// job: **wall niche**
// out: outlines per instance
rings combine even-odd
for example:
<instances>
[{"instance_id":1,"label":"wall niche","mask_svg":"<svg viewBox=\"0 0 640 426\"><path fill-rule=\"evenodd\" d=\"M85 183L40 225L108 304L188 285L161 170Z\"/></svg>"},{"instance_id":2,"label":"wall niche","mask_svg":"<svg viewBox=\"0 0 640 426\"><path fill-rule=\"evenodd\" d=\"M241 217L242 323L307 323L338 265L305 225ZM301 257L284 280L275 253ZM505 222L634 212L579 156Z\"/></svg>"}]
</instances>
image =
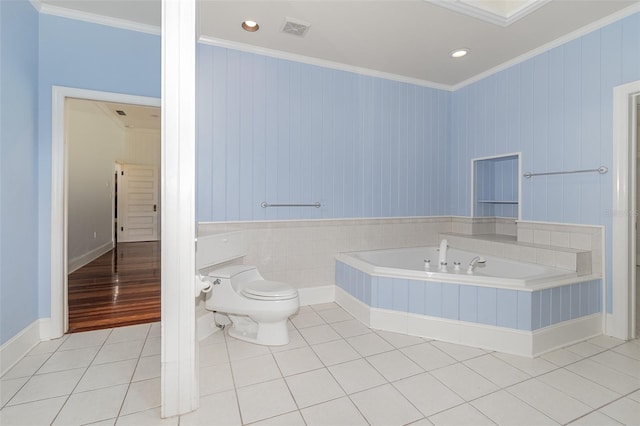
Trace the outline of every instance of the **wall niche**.
<instances>
[{"instance_id":1,"label":"wall niche","mask_svg":"<svg viewBox=\"0 0 640 426\"><path fill-rule=\"evenodd\" d=\"M520 219L521 167L520 152L502 155L472 159L472 217L503 217Z\"/></svg>"}]
</instances>

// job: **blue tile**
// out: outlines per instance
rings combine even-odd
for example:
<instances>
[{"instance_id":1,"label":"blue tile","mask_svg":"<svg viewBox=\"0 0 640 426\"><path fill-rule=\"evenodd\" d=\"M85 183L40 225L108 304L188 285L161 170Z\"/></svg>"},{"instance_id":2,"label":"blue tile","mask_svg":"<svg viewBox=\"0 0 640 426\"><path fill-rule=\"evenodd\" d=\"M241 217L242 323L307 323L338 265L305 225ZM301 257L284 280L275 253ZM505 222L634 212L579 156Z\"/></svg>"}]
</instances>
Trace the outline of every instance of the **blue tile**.
<instances>
[{"instance_id":1,"label":"blue tile","mask_svg":"<svg viewBox=\"0 0 640 426\"><path fill-rule=\"evenodd\" d=\"M357 270L356 273L357 280L356 285L356 296L358 300L363 301L364 301L364 272Z\"/></svg>"},{"instance_id":2,"label":"blue tile","mask_svg":"<svg viewBox=\"0 0 640 426\"><path fill-rule=\"evenodd\" d=\"M459 284L443 284L442 291L442 317L457 320L459 319Z\"/></svg>"},{"instance_id":3,"label":"blue tile","mask_svg":"<svg viewBox=\"0 0 640 426\"><path fill-rule=\"evenodd\" d=\"M517 328L518 312L518 295L516 290L504 289L497 289L497 316L496 323L498 326L516 329Z\"/></svg>"},{"instance_id":4,"label":"blue tile","mask_svg":"<svg viewBox=\"0 0 640 426\"><path fill-rule=\"evenodd\" d=\"M404 279L393 278L393 310L401 312L407 312L408 310L409 297L408 284L408 280Z\"/></svg>"},{"instance_id":5,"label":"blue tile","mask_svg":"<svg viewBox=\"0 0 640 426\"><path fill-rule=\"evenodd\" d=\"M347 277L348 275L348 280L347 284L348 292L355 297L356 295L356 279L357 281L356 274L356 269L351 267L348 267L348 272Z\"/></svg>"},{"instance_id":6,"label":"blue tile","mask_svg":"<svg viewBox=\"0 0 640 426\"><path fill-rule=\"evenodd\" d=\"M595 311L593 312L601 312L603 311L602 300L602 281L600 280L595 280L596 290ZM638 297L638 295L635 296ZM638 315L638 313L635 314Z\"/></svg>"},{"instance_id":7,"label":"blue tile","mask_svg":"<svg viewBox=\"0 0 640 426\"><path fill-rule=\"evenodd\" d=\"M425 291L426 283L423 281L409 280L409 302L408 311L415 314L425 314Z\"/></svg>"},{"instance_id":8,"label":"blue tile","mask_svg":"<svg viewBox=\"0 0 640 426\"><path fill-rule=\"evenodd\" d=\"M363 300L367 305L371 306L372 300L372 278L369 274L364 274L364 300Z\"/></svg>"},{"instance_id":9,"label":"blue tile","mask_svg":"<svg viewBox=\"0 0 640 426\"><path fill-rule=\"evenodd\" d=\"M375 276L371 276L371 297L370 306L373 307L378 307L378 293L379 277Z\"/></svg>"},{"instance_id":10,"label":"blue tile","mask_svg":"<svg viewBox=\"0 0 640 426\"><path fill-rule=\"evenodd\" d=\"M541 291L536 291L532 293L531 309L532 311L532 325L531 329L534 330L541 328Z\"/></svg>"},{"instance_id":11,"label":"blue tile","mask_svg":"<svg viewBox=\"0 0 640 426\"><path fill-rule=\"evenodd\" d=\"M378 277L378 308L393 310L393 279L386 277Z\"/></svg>"},{"instance_id":12,"label":"blue tile","mask_svg":"<svg viewBox=\"0 0 640 426\"><path fill-rule=\"evenodd\" d=\"M571 298L571 319L579 318L580 314L580 284L573 284L570 286Z\"/></svg>"},{"instance_id":13,"label":"blue tile","mask_svg":"<svg viewBox=\"0 0 640 426\"><path fill-rule=\"evenodd\" d=\"M561 320L561 312L562 304L561 295L561 291L560 287L556 287L551 290L551 324L558 324Z\"/></svg>"},{"instance_id":14,"label":"blue tile","mask_svg":"<svg viewBox=\"0 0 640 426\"><path fill-rule=\"evenodd\" d=\"M478 307L477 290L478 288L474 286L460 285L460 294L459 313L459 317L461 321L473 322L477 322L477 311Z\"/></svg>"},{"instance_id":15,"label":"blue tile","mask_svg":"<svg viewBox=\"0 0 640 426\"><path fill-rule=\"evenodd\" d=\"M442 317L442 283L436 282L426 282L425 301L425 314L431 316L438 317Z\"/></svg>"},{"instance_id":16,"label":"blue tile","mask_svg":"<svg viewBox=\"0 0 640 426\"><path fill-rule=\"evenodd\" d=\"M566 321L571 319L571 285L566 285L561 287L560 286L561 298L561 305L560 321Z\"/></svg>"},{"instance_id":17,"label":"blue tile","mask_svg":"<svg viewBox=\"0 0 640 426\"><path fill-rule=\"evenodd\" d=\"M495 288L478 287L478 323L493 325L497 325L497 293Z\"/></svg>"},{"instance_id":18,"label":"blue tile","mask_svg":"<svg viewBox=\"0 0 640 426\"><path fill-rule=\"evenodd\" d=\"M589 301L589 314L597 313L601 311L600 306L600 297L601 289L600 280L595 280L590 282Z\"/></svg>"},{"instance_id":19,"label":"blue tile","mask_svg":"<svg viewBox=\"0 0 640 426\"><path fill-rule=\"evenodd\" d=\"M532 330L532 292L518 291L517 294L517 328L521 330L530 331Z\"/></svg>"},{"instance_id":20,"label":"blue tile","mask_svg":"<svg viewBox=\"0 0 640 426\"><path fill-rule=\"evenodd\" d=\"M580 286L580 317L585 316L589 314L589 282L579 284Z\"/></svg>"},{"instance_id":21,"label":"blue tile","mask_svg":"<svg viewBox=\"0 0 640 426\"><path fill-rule=\"evenodd\" d=\"M540 292L540 327L543 328L549 326L551 323L551 289L545 289Z\"/></svg>"}]
</instances>

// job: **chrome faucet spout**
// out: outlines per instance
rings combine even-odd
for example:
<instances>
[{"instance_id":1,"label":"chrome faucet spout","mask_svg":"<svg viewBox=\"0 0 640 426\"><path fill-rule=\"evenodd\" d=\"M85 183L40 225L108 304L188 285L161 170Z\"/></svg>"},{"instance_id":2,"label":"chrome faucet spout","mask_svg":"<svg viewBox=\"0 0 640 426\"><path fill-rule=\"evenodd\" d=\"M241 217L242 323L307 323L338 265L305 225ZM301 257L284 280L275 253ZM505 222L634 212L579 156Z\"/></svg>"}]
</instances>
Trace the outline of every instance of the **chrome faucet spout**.
<instances>
[{"instance_id":1,"label":"chrome faucet spout","mask_svg":"<svg viewBox=\"0 0 640 426\"><path fill-rule=\"evenodd\" d=\"M485 264L487 260L480 256L475 256L470 262L467 271L467 273L471 274L474 270L478 263L479 264Z\"/></svg>"},{"instance_id":2,"label":"chrome faucet spout","mask_svg":"<svg viewBox=\"0 0 640 426\"><path fill-rule=\"evenodd\" d=\"M448 243L447 239L442 239L440 243L439 254L439 264L440 268L446 268L447 262L447 253Z\"/></svg>"}]
</instances>

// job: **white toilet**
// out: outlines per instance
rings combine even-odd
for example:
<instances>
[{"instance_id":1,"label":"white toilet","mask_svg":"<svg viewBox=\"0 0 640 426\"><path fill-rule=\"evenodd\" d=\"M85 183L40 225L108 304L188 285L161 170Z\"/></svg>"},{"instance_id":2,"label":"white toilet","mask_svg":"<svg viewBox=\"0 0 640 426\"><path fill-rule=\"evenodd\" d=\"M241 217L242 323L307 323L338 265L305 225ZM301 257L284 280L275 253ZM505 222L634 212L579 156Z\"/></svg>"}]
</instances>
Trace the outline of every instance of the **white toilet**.
<instances>
[{"instance_id":1,"label":"white toilet","mask_svg":"<svg viewBox=\"0 0 640 426\"><path fill-rule=\"evenodd\" d=\"M238 339L262 345L284 345L289 343L287 319L299 309L298 292L294 287L278 282L265 280L260 274L255 266L242 265L223 266L219 264L243 257L247 252L241 232L229 233L198 237L198 245L196 253L198 272L196 279L210 283L212 288L206 295L205 309L227 314L232 323L229 335Z\"/></svg>"}]
</instances>

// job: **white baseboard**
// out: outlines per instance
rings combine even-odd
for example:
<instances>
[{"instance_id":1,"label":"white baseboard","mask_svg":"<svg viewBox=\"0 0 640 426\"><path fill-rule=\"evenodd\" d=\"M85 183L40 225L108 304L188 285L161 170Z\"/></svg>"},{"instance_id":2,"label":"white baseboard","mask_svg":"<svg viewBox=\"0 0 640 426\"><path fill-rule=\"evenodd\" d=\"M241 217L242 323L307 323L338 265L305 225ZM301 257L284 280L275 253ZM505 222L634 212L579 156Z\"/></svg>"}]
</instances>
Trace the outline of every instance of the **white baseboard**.
<instances>
[{"instance_id":1,"label":"white baseboard","mask_svg":"<svg viewBox=\"0 0 640 426\"><path fill-rule=\"evenodd\" d=\"M370 307L352 296L341 288L335 285L335 301L348 312L357 319L368 327L374 327L371 323Z\"/></svg>"},{"instance_id":2,"label":"white baseboard","mask_svg":"<svg viewBox=\"0 0 640 426\"><path fill-rule=\"evenodd\" d=\"M10 369L25 355L36 345L41 341L41 330L48 328L49 318L45 319L38 319L22 330L0 347L0 377Z\"/></svg>"},{"instance_id":3,"label":"white baseboard","mask_svg":"<svg viewBox=\"0 0 640 426\"><path fill-rule=\"evenodd\" d=\"M534 357L556 349L586 340L593 337L603 334L602 315L599 313L564 322L540 329L533 332L533 349Z\"/></svg>"},{"instance_id":4,"label":"white baseboard","mask_svg":"<svg viewBox=\"0 0 640 426\"><path fill-rule=\"evenodd\" d=\"M314 304L329 303L335 301L335 290L336 286L332 285L325 285L327 286L306 287L298 288L299 302L301 306L311 305Z\"/></svg>"},{"instance_id":5,"label":"white baseboard","mask_svg":"<svg viewBox=\"0 0 640 426\"><path fill-rule=\"evenodd\" d=\"M535 357L556 349L602 334L602 317L599 313L546 327L532 332L514 329L427 316L370 307L336 286L336 302L364 324L372 328L417 336L528 357Z\"/></svg>"},{"instance_id":6,"label":"white baseboard","mask_svg":"<svg viewBox=\"0 0 640 426\"><path fill-rule=\"evenodd\" d=\"M68 272L71 273L94 260L101 256L109 251L114 248L114 244L112 240L82 255L69 260Z\"/></svg>"}]
</instances>

